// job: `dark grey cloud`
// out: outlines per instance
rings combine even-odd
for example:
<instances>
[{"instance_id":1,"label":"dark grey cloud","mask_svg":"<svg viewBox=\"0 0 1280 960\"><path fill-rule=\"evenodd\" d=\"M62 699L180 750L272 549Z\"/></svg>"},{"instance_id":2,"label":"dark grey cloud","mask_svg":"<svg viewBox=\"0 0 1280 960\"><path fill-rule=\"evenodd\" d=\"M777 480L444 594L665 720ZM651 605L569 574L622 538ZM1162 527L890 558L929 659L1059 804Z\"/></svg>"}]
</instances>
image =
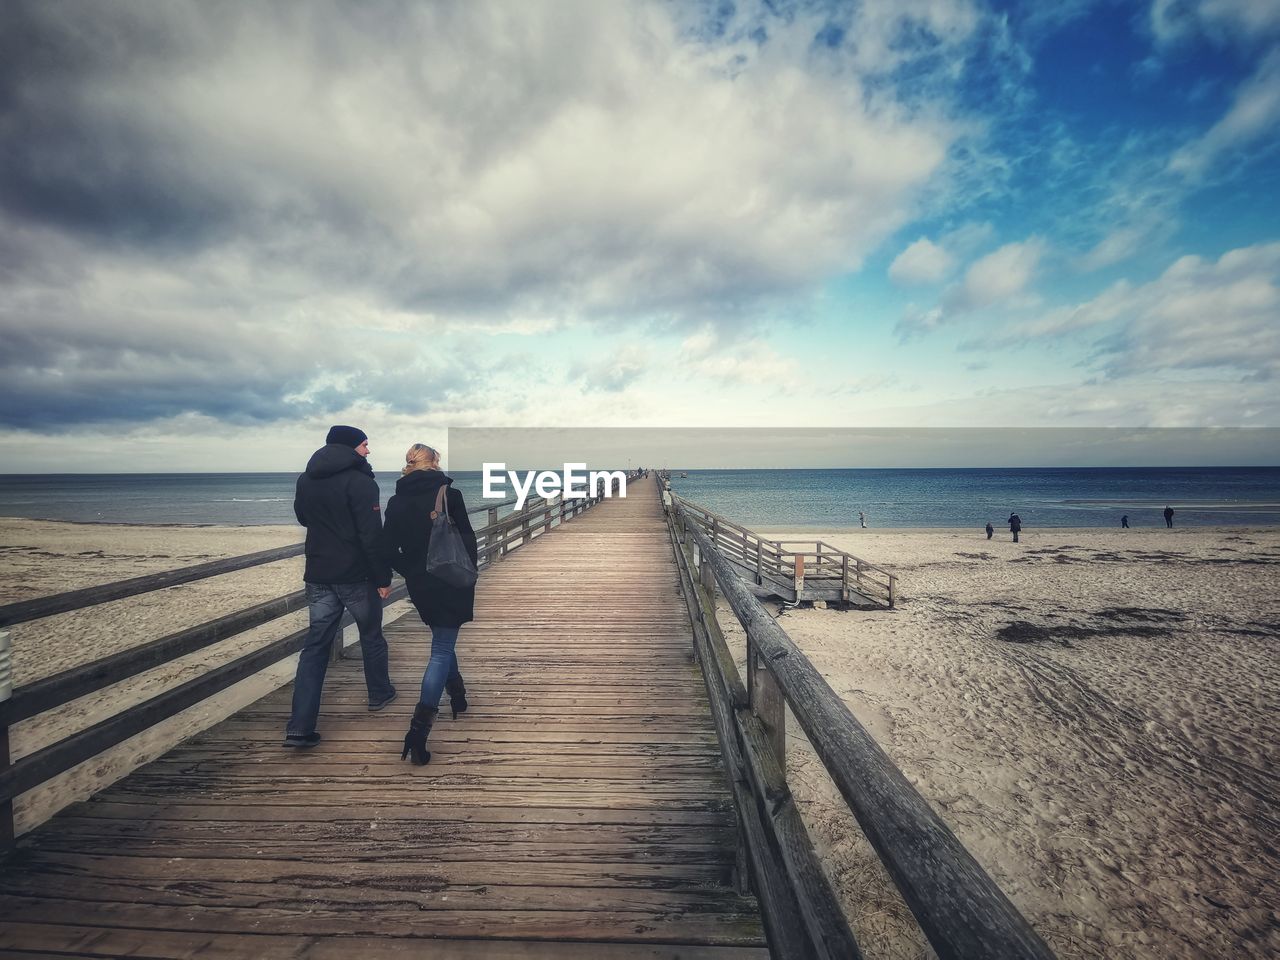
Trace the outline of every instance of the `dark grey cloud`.
<instances>
[{"instance_id":1,"label":"dark grey cloud","mask_svg":"<svg viewBox=\"0 0 1280 960\"><path fill-rule=\"evenodd\" d=\"M941 108L897 101L884 77L912 59L909 49L889 43L907 20L938 18L918 67L943 75L976 27L963 0L939 0L925 16L874 5L843 16L861 45L815 50L807 18L744 5L712 42L690 27L688 11L659 3L264 3L13 0L0 6L0 326L9 348L0 423L51 426L104 419L144 421L182 411L261 421L338 408L355 397L401 411L476 391L485 358L451 368L436 361L455 341L440 332L472 320L490 332L561 321L737 324L852 267L909 217L920 189L940 170L958 133ZM630 367L589 376L602 389L620 389L640 374ZM414 376L433 374L441 388L414 395ZM874 96L863 95L862 76L880 77Z\"/></svg>"}]
</instances>

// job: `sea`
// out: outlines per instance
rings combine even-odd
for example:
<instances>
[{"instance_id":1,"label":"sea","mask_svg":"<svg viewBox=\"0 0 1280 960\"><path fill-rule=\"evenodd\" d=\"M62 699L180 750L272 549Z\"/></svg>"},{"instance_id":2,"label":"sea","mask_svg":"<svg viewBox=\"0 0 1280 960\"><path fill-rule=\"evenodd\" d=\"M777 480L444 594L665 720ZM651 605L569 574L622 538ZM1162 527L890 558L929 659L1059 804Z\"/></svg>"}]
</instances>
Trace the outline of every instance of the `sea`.
<instances>
[{"instance_id":1,"label":"sea","mask_svg":"<svg viewBox=\"0 0 1280 960\"><path fill-rule=\"evenodd\" d=\"M1280 467L1108 468L842 469L778 469L673 471L672 487L680 495L746 526L857 526L861 510L871 528L1002 526L1015 511L1026 527L1118 526L1126 514L1132 527L1163 527L1163 508L1173 506L1175 526L1280 525ZM0 516L127 524L253 525L297 523L291 509L296 473L0 475ZM482 510L496 501L483 501L480 473L458 473L454 477L471 510ZM393 492L398 473L376 474L385 501Z\"/></svg>"}]
</instances>

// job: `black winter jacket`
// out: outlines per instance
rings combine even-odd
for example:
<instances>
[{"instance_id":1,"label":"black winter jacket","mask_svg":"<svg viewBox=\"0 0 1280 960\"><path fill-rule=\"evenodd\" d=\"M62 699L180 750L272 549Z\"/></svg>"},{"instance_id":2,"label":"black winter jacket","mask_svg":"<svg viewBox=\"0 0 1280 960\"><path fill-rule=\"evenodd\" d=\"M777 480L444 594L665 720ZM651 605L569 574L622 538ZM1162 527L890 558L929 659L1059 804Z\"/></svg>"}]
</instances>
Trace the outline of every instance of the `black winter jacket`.
<instances>
[{"instance_id":1,"label":"black winter jacket","mask_svg":"<svg viewBox=\"0 0 1280 960\"><path fill-rule=\"evenodd\" d=\"M419 470L402 477L397 481L396 494L388 501L382 540L382 558L404 576L411 598L424 622L432 626L457 627L473 619L475 589L454 587L427 573L425 567L432 526L431 515L439 488L448 484L447 500L448 510L460 533L473 562L478 562L477 540L467 514L463 495L452 487L453 479L438 470Z\"/></svg>"},{"instance_id":2,"label":"black winter jacket","mask_svg":"<svg viewBox=\"0 0 1280 960\"><path fill-rule=\"evenodd\" d=\"M380 491L367 461L345 444L328 444L313 454L304 473L297 480L294 507L296 518L307 529L304 580L310 583L328 584L372 581L376 587L389 586L391 578L390 568L378 551L381 531Z\"/></svg>"}]
</instances>

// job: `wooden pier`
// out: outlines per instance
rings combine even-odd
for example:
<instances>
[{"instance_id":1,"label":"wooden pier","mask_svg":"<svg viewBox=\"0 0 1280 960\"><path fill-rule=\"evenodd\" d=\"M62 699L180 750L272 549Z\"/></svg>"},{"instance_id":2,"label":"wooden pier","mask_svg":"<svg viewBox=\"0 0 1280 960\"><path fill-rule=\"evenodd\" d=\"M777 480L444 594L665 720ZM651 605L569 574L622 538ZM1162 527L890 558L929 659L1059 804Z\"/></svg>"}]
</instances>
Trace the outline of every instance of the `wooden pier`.
<instances>
[{"instance_id":1,"label":"wooden pier","mask_svg":"<svg viewBox=\"0 0 1280 960\"><path fill-rule=\"evenodd\" d=\"M463 628L458 648L473 707L453 722L445 710L431 737L432 761L423 768L399 760L400 744L429 652L429 633L412 613L386 628L399 700L381 713L369 714L359 658L332 665L319 725L325 741L309 751L281 747L292 687L281 689L35 831L5 865L0 885L0 951L143 956L710 958L768 956L755 900L732 886L737 839L732 802L698 668L692 663L690 626L659 500L652 491L613 502L525 545L485 573L477 594L476 622Z\"/></svg>"},{"instance_id":2,"label":"wooden pier","mask_svg":"<svg viewBox=\"0 0 1280 960\"><path fill-rule=\"evenodd\" d=\"M292 688L278 690L13 842L12 799L299 650L306 631L281 637L25 757L9 758L8 727L298 608L302 594L290 594L17 689L0 706L0 848L0 957L333 958L716 960L743 957L856 960L861 950L789 789L786 758L787 729L803 732L940 957L1050 959L1053 954L753 595L752 586L837 589L839 600L894 605L894 575L818 544L805 586L807 552L766 540L679 497L660 498L656 482L631 479L625 499L535 500L500 520L494 508L478 532L482 570L474 622L463 627L458 650L472 709L454 721L445 710L431 735L432 763L418 768L398 757L429 648L429 633L412 613L386 627L398 700L382 712L369 714L360 662L335 655L322 704L319 747L295 752L281 746ZM287 548L0 607L0 628L296 554ZM746 669L728 649L719 617L733 615L746 637Z\"/></svg>"}]
</instances>

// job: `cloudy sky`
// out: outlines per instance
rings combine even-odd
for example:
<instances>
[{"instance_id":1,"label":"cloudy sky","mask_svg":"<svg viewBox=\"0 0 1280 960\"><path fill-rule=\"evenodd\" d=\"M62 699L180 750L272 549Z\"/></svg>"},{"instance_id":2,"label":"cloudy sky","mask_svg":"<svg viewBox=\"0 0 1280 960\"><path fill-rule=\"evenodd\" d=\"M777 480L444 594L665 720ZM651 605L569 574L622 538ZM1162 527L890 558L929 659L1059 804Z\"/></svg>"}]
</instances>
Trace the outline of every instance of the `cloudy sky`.
<instances>
[{"instance_id":1,"label":"cloudy sky","mask_svg":"<svg viewBox=\"0 0 1280 960\"><path fill-rule=\"evenodd\" d=\"M1280 0L1065 0L1016 4L955 0L837 2L177 2L9 0L0 6L0 436L5 470L294 470L334 421L356 423L372 434L375 466L392 468L407 445L461 426L1280 426Z\"/></svg>"}]
</instances>

